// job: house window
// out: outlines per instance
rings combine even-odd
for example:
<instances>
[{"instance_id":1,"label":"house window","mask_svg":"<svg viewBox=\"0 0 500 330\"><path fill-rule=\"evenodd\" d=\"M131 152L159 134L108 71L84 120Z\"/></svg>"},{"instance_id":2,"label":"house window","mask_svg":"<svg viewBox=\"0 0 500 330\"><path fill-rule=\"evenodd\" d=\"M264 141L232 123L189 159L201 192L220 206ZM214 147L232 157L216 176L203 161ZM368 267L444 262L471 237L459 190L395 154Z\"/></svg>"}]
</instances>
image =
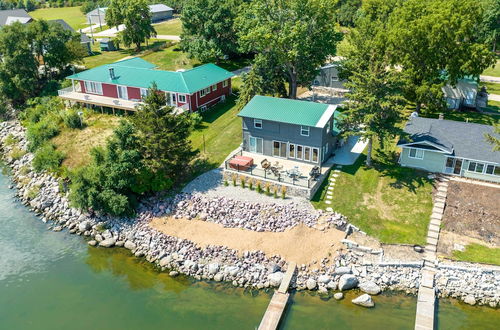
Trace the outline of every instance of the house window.
<instances>
[{"instance_id":1,"label":"house window","mask_svg":"<svg viewBox=\"0 0 500 330\"><path fill-rule=\"evenodd\" d=\"M84 86L85 84L85 89L87 93L97 94L102 95L103 93L102 88L102 84L97 82L87 81L85 81Z\"/></svg>"},{"instance_id":2,"label":"house window","mask_svg":"<svg viewBox=\"0 0 500 330\"><path fill-rule=\"evenodd\" d=\"M311 159L311 148L309 147L304 147L304 160L306 161L310 161Z\"/></svg>"},{"instance_id":3,"label":"house window","mask_svg":"<svg viewBox=\"0 0 500 330\"><path fill-rule=\"evenodd\" d=\"M328 134L330 131L330 125L331 127L330 122L328 122L326 126L326 133Z\"/></svg>"},{"instance_id":4,"label":"house window","mask_svg":"<svg viewBox=\"0 0 500 330\"><path fill-rule=\"evenodd\" d=\"M252 152L262 154L263 152L263 139L261 138L250 137L249 142L249 151Z\"/></svg>"},{"instance_id":5,"label":"house window","mask_svg":"<svg viewBox=\"0 0 500 330\"><path fill-rule=\"evenodd\" d=\"M127 87L125 86L117 86L117 92L118 98L128 100L128 96Z\"/></svg>"},{"instance_id":6,"label":"house window","mask_svg":"<svg viewBox=\"0 0 500 330\"><path fill-rule=\"evenodd\" d=\"M144 88L140 88L140 95L142 99L146 98L148 95L148 89Z\"/></svg>"},{"instance_id":7,"label":"house window","mask_svg":"<svg viewBox=\"0 0 500 330\"><path fill-rule=\"evenodd\" d=\"M172 96L172 101L175 105L176 102L177 94L173 93Z\"/></svg>"},{"instance_id":8,"label":"house window","mask_svg":"<svg viewBox=\"0 0 500 330\"><path fill-rule=\"evenodd\" d=\"M317 148L312 148L312 162L318 163L316 162L318 162L319 154L319 149Z\"/></svg>"},{"instance_id":9,"label":"house window","mask_svg":"<svg viewBox=\"0 0 500 330\"><path fill-rule=\"evenodd\" d=\"M223 88L226 88L228 85L228 80L224 80L223 83Z\"/></svg>"},{"instance_id":10,"label":"house window","mask_svg":"<svg viewBox=\"0 0 500 330\"><path fill-rule=\"evenodd\" d=\"M213 85L212 86L212 92L217 90L217 84Z\"/></svg>"},{"instance_id":11,"label":"house window","mask_svg":"<svg viewBox=\"0 0 500 330\"><path fill-rule=\"evenodd\" d=\"M178 101L181 103L186 103L186 95L183 94L179 94L178 97Z\"/></svg>"},{"instance_id":12,"label":"house window","mask_svg":"<svg viewBox=\"0 0 500 330\"><path fill-rule=\"evenodd\" d=\"M254 119L254 128L261 129L262 129L262 120L258 119Z\"/></svg>"},{"instance_id":13,"label":"house window","mask_svg":"<svg viewBox=\"0 0 500 330\"><path fill-rule=\"evenodd\" d=\"M210 87L206 88L200 91L200 97L204 97L206 95L210 93Z\"/></svg>"},{"instance_id":14,"label":"house window","mask_svg":"<svg viewBox=\"0 0 500 330\"><path fill-rule=\"evenodd\" d=\"M470 162L468 168L468 170L474 172L479 173L483 173L484 167L485 169L485 164L481 163L474 162Z\"/></svg>"},{"instance_id":15,"label":"house window","mask_svg":"<svg viewBox=\"0 0 500 330\"><path fill-rule=\"evenodd\" d=\"M296 155L296 159L302 159L303 157L303 146L301 146L297 145Z\"/></svg>"},{"instance_id":16,"label":"house window","mask_svg":"<svg viewBox=\"0 0 500 330\"><path fill-rule=\"evenodd\" d=\"M309 132L310 128L307 126L301 126L301 131L300 131L302 136L309 136Z\"/></svg>"},{"instance_id":17,"label":"house window","mask_svg":"<svg viewBox=\"0 0 500 330\"><path fill-rule=\"evenodd\" d=\"M413 148L409 148L409 156L410 158L419 159L423 159L424 155L424 150L420 149Z\"/></svg>"},{"instance_id":18,"label":"house window","mask_svg":"<svg viewBox=\"0 0 500 330\"><path fill-rule=\"evenodd\" d=\"M295 152L296 148L295 144L289 144L289 158L295 158Z\"/></svg>"}]
</instances>

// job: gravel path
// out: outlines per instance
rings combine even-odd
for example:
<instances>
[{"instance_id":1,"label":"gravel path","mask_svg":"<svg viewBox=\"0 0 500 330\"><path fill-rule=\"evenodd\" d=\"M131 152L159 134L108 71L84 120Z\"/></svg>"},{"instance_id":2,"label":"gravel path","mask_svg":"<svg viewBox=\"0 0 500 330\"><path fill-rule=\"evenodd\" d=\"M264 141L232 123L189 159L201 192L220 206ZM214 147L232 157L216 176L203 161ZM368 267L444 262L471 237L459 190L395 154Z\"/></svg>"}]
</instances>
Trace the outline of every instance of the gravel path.
<instances>
[{"instance_id":1,"label":"gravel path","mask_svg":"<svg viewBox=\"0 0 500 330\"><path fill-rule=\"evenodd\" d=\"M225 187L222 183L222 168L217 168L201 175L189 183L183 190L183 192L193 194L198 193L208 197L223 197L254 203L261 203L265 204L269 203L282 204L284 205L292 203L298 204L301 208L315 210L307 199L293 196L289 196L284 200L280 198L276 198L257 193L248 189L244 189L239 186L235 187L231 185Z\"/></svg>"}]
</instances>

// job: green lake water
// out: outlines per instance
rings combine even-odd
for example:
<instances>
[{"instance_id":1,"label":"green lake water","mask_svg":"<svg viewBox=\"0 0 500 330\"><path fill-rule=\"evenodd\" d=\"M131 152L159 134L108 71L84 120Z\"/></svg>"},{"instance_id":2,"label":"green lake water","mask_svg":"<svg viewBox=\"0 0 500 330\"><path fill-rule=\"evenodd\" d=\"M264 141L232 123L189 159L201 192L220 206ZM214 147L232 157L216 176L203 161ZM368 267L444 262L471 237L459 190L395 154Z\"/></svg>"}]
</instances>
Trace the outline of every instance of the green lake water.
<instances>
[{"instance_id":1,"label":"green lake water","mask_svg":"<svg viewBox=\"0 0 500 330\"><path fill-rule=\"evenodd\" d=\"M87 247L83 238L62 232L57 233L47 230L47 226L14 199L14 192L8 189L8 178L0 174L0 329L250 329L256 329L269 301L272 293L246 291L233 288L225 284L194 281L184 277L170 278L167 274L157 272L149 263L133 257L125 249L103 249ZM386 294L374 297L376 308L366 309L352 305L350 301L356 293L351 293L342 301L329 300L325 301L310 293L299 292L292 296L292 303L286 313L282 329L413 329L416 297L397 294ZM449 300L439 300L438 329L497 329L500 322L500 311L484 307L473 307Z\"/></svg>"}]
</instances>

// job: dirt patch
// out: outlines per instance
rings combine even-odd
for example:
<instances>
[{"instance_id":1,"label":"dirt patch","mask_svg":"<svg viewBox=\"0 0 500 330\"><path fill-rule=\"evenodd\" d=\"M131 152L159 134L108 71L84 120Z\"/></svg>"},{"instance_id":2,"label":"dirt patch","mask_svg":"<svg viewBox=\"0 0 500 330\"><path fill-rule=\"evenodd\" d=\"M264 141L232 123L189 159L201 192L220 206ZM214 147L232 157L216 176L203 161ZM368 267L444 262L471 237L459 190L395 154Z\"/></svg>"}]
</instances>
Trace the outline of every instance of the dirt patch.
<instances>
[{"instance_id":1,"label":"dirt patch","mask_svg":"<svg viewBox=\"0 0 500 330\"><path fill-rule=\"evenodd\" d=\"M477 244L484 245L490 248L494 248L499 246L493 244L489 244L486 242L480 239L458 234L444 230L443 229L440 233L438 248L438 253L451 257L456 246L465 246L471 244Z\"/></svg>"},{"instance_id":2,"label":"dirt patch","mask_svg":"<svg viewBox=\"0 0 500 330\"><path fill-rule=\"evenodd\" d=\"M211 245L218 245L237 250L241 253L247 251L262 250L267 256L280 255L288 261L293 261L299 264L310 264L325 258L330 258L343 247L340 242L345 236L344 232L334 229L329 229L322 231L302 225L297 226L283 232L258 232L237 228L225 228L218 224L197 220L192 220L165 218L158 218L151 221L150 226L168 235L192 241L202 248Z\"/></svg>"},{"instance_id":3,"label":"dirt patch","mask_svg":"<svg viewBox=\"0 0 500 330\"><path fill-rule=\"evenodd\" d=\"M442 222L443 226L443 230L453 234L479 240L482 244L500 246L500 188L495 188L460 182L449 181L448 192L445 210Z\"/></svg>"},{"instance_id":4,"label":"dirt patch","mask_svg":"<svg viewBox=\"0 0 500 330\"><path fill-rule=\"evenodd\" d=\"M367 208L376 210L381 218L393 221L397 221L397 217L393 214L397 208L395 203L389 204L383 201L383 189L386 187L382 181L379 181L376 190L374 194L363 194L363 203Z\"/></svg>"},{"instance_id":5,"label":"dirt patch","mask_svg":"<svg viewBox=\"0 0 500 330\"><path fill-rule=\"evenodd\" d=\"M65 129L51 141L56 145L57 149L65 154L66 158L63 162L64 165L70 168L76 168L87 164L90 159L90 151L93 147L104 146L108 137L112 135L114 129L118 124L121 118L109 115L101 115L97 114L85 119L87 126L83 129Z\"/></svg>"}]
</instances>

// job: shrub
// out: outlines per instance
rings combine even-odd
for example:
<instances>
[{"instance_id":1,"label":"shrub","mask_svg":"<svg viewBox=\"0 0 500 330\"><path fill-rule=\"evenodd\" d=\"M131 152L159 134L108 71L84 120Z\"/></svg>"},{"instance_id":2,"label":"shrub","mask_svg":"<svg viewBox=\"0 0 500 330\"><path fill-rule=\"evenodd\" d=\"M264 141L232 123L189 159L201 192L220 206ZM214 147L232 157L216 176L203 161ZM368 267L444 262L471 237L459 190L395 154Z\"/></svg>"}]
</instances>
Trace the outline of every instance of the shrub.
<instances>
[{"instance_id":1,"label":"shrub","mask_svg":"<svg viewBox=\"0 0 500 330\"><path fill-rule=\"evenodd\" d=\"M270 185L268 182L266 185L266 193L269 197L271 194L270 189Z\"/></svg>"},{"instance_id":2,"label":"shrub","mask_svg":"<svg viewBox=\"0 0 500 330\"><path fill-rule=\"evenodd\" d=\"M38 196L40 190L40 186L38 185L36 185L29 189L29 190L27 194L28 199L32 200Z\"/></svg>"},{"instance_id":3,"label":"shrub","mask_svg":"<svg viewBox=\"0 0 500 330\"><path fill-rule=\"evenodd\" d=\"M282 199L285 199L286 197L286 192L287 190L285 186L282 186L281 191L281 195Z\"/></svg>"},{"instance_id":4,"label":"shrub","mask_svg":"<svg viewBox=\"0 0 500 330\"><path fill-rule=\"evenodd\" d=\"M199 112L195 112L191 114L190 113L190 118L193 127L198 127L201 123L203 119Z\"/></svg>"},{"instance_id":5,"label":"shrub","mask_svg":"<svg viewBox=\"0 0 500 330\"><path fill-rule=\"evenodd\" d=\"M246 177L244 176L240 176L240 180L241 186L242 188L246 188Z\"/></svg>"},{"instance_id":6,"label":"shrub","mask_svg":"<svg viewBox=\"0 0 500 330\"><path fill-rule=\"evenodd\" d=\"M58 134L60 130L57 122L53 120L52 116L46 116L40 121L36 123L29 125L27 129L27 138L29 142L28 149L33 152L39 148L47 141Z\"/></svg>"},{"instance_id":7,"label":"shrub","mask_svg":"<svg viewBox=\"0 0 500 330\"><path fill-rule=\"evenodd\" d=\"M232 179L233 186L236 186L237 184L237 179L235 175L234 176L233 174Z\"/></svg>"},{"instance_id":8,"label":"shrub","mask_svg":"<svg viewBox=\"0 0 500 330\"><path fill-rule=\"evenodd\" d=\"M227 180L224 180L224 186L228 186L229 184Z\"/></svg>"},{"instance_id":9,"label":"shrub","mask_svg":"<svg viewBox=\"0 0 500 330\"><path fill-rule=\"evenodd\" d=\"M56 149L54 145L49 143L46 143L36 151L33 161L33 166L36 171L40 171L44 170L55 171L59 168L64 158L64 154Z\"/></svg>"},{"instance_id":10,"label":"shrub","mask_svg":"<svg viewBox=\"0 0 500 330\"><path fill-rule=\"evenodd\" d=\"M26 175L30 172L30 168L26 165L23 165L25 166L21 167L19 172L21 176L22 175L24 176Z\"/></svg>"},{"instance_id":11,"label":"shrub","mask_svg":"<svg viewBox=\"0 0 500 330\"><path fill-rule=\"evenodd\" d=\"M257 181L256 185L256 189L258 193L262 193L261 181L260 183L260 181Z\"/></svg>"},{"instance_id":12,"label":"shrub","mask_svg":"<svg viewBox=\"0 0 500 330\"><path fill-rule=\"evenodd\" d=\"M277 188L275 188L273 193L274 197L274 198L278 198L278 195Z\"/></svg>"},{"instance_id":13,"label":"shrub","mask_svg":"<svg viewBox=\"0 0 500 330\"><path fill-rule=\"evenodd\" d=\"M5 146L11 146L17 143L17 139L16 138L13 134L9 134L5 139L4 142Z\"/></svg>"},{"instance_id":14,"label":"shrub","mask_svg":"<svg viewBox=\"0 0 500 330\"><path fill-rule=\"evenodd\" d=\"M16 146L15 148L14 146L10 153L10 157L14 160L18 160L22 158L26 153L27 152L23 150Z\"/></svg>"},{"instance_id":15,"label":"shrub","mask_svg":"<svg viewBox=\"0 0 500 330\"><path fill-rule=\"evenodd\" d=\"M69 128L75 129L79 129L83 128L84 125L83 120L79 115L78 113L79 109L69 109L64 113L63 117L63 121L65 125Z\"/></svg>"},{"instance_id":16,"label":"shrub","mask_svg":"<svg viewBox=\"0 0 500 330\"><path fill-rule=\"evenodd\" d=\"M249 180L249 189L252 190L253 190L253 181L251 180Z\"/></svg>"}]
</instances>

